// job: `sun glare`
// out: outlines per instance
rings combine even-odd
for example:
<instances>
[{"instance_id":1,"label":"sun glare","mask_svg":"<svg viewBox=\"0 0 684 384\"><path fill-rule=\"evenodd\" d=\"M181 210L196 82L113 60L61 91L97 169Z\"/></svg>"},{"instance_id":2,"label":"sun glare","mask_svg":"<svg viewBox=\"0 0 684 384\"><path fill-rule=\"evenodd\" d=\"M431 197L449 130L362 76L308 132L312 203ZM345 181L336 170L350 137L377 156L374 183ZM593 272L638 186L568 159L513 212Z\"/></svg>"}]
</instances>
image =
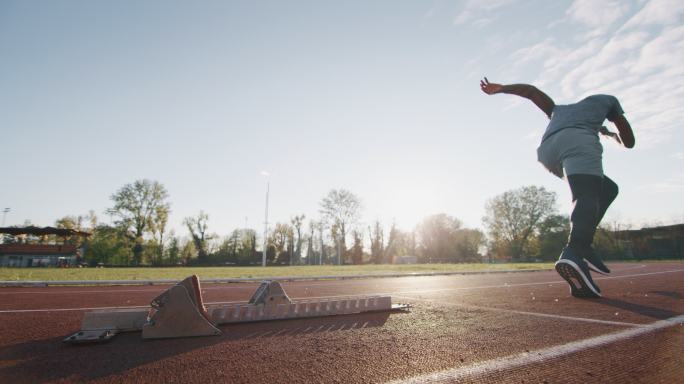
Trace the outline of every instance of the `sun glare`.
<instances>
[{"instance_id":1,"label":"sun glare","mask_svg":"<svg viewBox=\"0 0 684 384\"><path fill-rule=\"evenodd\" d=\"M394 221L401 228L405 230L411 229L421 222L425 217L438 211L439 209L439 194L435 186L421 183L412 184L414 183L401 183L390 190L388 195L383 204L384 211L382 215L391 221Z\"/></svg>"}]
</instances>

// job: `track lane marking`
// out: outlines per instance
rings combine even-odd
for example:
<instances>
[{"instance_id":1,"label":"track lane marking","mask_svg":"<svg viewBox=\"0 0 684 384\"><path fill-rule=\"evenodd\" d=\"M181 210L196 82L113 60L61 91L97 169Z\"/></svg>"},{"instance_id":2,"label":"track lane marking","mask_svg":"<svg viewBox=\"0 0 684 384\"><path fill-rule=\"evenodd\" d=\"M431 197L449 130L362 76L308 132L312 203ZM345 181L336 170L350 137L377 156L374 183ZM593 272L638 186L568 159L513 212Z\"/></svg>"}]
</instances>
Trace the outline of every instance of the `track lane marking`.
<instances>
[{"instance_id":1,"label":"track lane marking","mask_svg":"<svg viewBox=\"0 0 684 384\"><path fill-rule=\"evenodd\" d=\"M491 373L499 372L549 360L584 351L590 349L604 346L632 338L641 336L675 326L684 324L684 314L645 325L617 332L532 351L489 360L461 367L454 368L438 372L416 376L388 382L388 384L413 384L455 382L459 380L481 376Z\"/></svg>"},{"instance_id":2,"label":"track lane marking","mask_svg":"<svg viewBox=\"0 0 684 384\"><path fill-rule=\"evenodd\" d=\"M43 291L45 292L37 291L11 292L0 292L0 295L25 294L78 294L101 293L137 293L152 292L154 293L159 292L159 288L169 288L175 284L170 284L166 286L160 285L150 286L146 289L109 290L87 290L55 291ZM254 285L246 286L236 286L238 285L229 287L232 289L241 289L254 291ZM225 287L207 287L202 289L202 291L209 290L219 290L227 288Z\"/></svg>"},{"instance_id":3,"label":"track lane marking","mask_svg":"<svg viewBox=\"0 0 684 384\"><path fill-rule=\"evenodd\" d=\"M434 277L471 276L502 274L516 272L514 273L537 272L550 272L554 269L542 270L523 270L501 271L487 271L486 273L470 274L462 272L457 272L429 275L411 275L411 274L392 276L397 278ZM13 292L4 292L0 291L0 295L25 294L60 294L67 293L74 294L97 293L109 293L114 291L108 290L75 290L71 291L61 291L47 292L35 291ZM258 285L259 281L255 280L254 282L248 281L232 283L206 283L209 284L220 284L225 286L214 286L203 288L203 290L222 290L227 288L236 289L254 289L252 285ZM346 279L320 281L314 280L309 281L308 286L325 286L329 287L340 286L347 286L355 279L350 279L347 275ZM175 285L172 282L149 285L145 285L146 289L135 289L117 290L114 292L124 292L128 293L141 292L147 292L155 288ZM633 266L613 271L617 272L648 267L644 264ZM283 284L288 284L299 281L284 281ZM335 281L345 281L344 284L335 283L329 284ZM377 278L383 278L388 277L381 275L373 275ZM371 274L363 278L372 280ZM0 288L21 288L19 287L4 287L0 286ZM73 281L74 285L80 281ZM334 279L334 277L329 278Z\"/></svg>"},{"instance_id":4,"label":"track lane marking","mask_svg":"<svg viewBox=\"0 0 684 384\"><path fill-rule=\"evenodd\" d=\"M149 304L144 306L136 306L114 307L99 307L77 308L64 308L42 309L29 309L7 310L0 310L0 314L15 313L29 313L52 312L61 312L78 311L101 310L106 310L111 309L115 310L120 309L135 309L142 308L146 309L150 308Z\"/></svg>"},{"instance_id":5,"label":"track lane marking","mask_svg":"<svg viewBox=\"0 0 684 384\"><path fill-rule=\"evenodd\" d=\"M375 296L416 294L449 292L465 290L490 289L526 286L549 285L562 283L565 284L564 280L555 280L545 282L505 284L470 287L465 287L449 288L429 290L397 291L393 291L377 293L370 293L350 294L334 296L310 297L301 297L293 299L301 300L323 298L334 298L356 296ZM123 306L121 307L102 307L80 308L33 309L14 309L0 310L0 314L9 313L48 312L73 311L98 310L103 309L116 309L139 308L143 306ZM626 275L597 278L596 280L603 279L616 279L647 276L672 273L684 272L684 268L675 270ZM242 301L237 301L233 302L229 302L205 303L206 305L244 302Z\"/></svg>"},{"instance_id":6,"label":"track lane marking","mask_svg":"<svg viewBox=\"0 0 684 384\"><path fill-rule=\"evenodd\" d=\"M400 297L407 300L420 301L435 304L457 307L466 309L470 309L517 314L531 316L548 318L566 320L584 322L594 323L617 326L630 327L643 327L646 325L637 323L621 322L604 320L589 318L569 316L536 312L521 311L502 308L488 307L475 305L444 302L439 302L429 299L425 299L401 295L396 295L396 297Z\"/></svg>"},{"instance_id":7,"label":"track lane marking","mask_svg":"<svg viewBox=\"0 0 684 384\"><path fill-rule=\"evenodd\" d=\"M528 286L554 284L566 282L563 280L554 280L552 281L525 283L508 283L493 285L466 287L447 288L432 290L414 291L398 292L401 293L421 293L444 292L458 290L483 289L496 288L503 288L519 286ZM127 293L142 292L157 292L160 290L153 290L151 286L149 289L121 290L92 290L43 292L39 291L11 292L0 292L0 295L25 294L63 294L108 293L116 293L123 292ZM593 280L616 279L671 273L684 272L684 269L676 269L678 270L661 271L637 274L600 277ZM234 289L254 290L254 286L227 286L223 287L208 287L202 288L202 291L217 290L223 290L227 288ZM342 285L347 286L347 284L327 284L328 287Z\"/></svg>"},{"instance_id":8,"label":"track lane marking","mask_svg":"<svg viewBox=\"0 0 684 384\"><path fill-rule=\"evenodd\" d=\"M510 284L506 283L497 285L492 285L472 287L466 287L448 288L428 290L391 292L395 294L430 293L447 292L465 290L488 289L527 286L531 286L560 284L567 284L564 280L560 280L526 283L516 283ZM595 278L594 280L615 279L619 279L664 274L684 272L684 269L673 270L636 274L618 276L600 277Z\"/></svg>"},{"instance_id":9,"label":"track lane marking","mask_svg":"<svg viewBox=\"0 0 684 384\"><path fill-rule=\"evenodd\" d=\"M154 288L165 287L161 284L156 286L150 286L145 289L107 290L82 290L60 291L34 291L12 292L2 292L0 289L0 295L27 294L40 294L44 295L51 294L78 294L101 293L127 293L150 292L158 292L159 290ZM523 286L565 283L563 279L553 281L529 283L518 283L469 287L445 288L445 289L415 292L420 293L440 292L445 291L471 289L504 288L514 286ZM684 269L661 271L639 274L598 277L593 280L613 279L642 276L667 273L683 272ZM233 285L227 286L215 286L202 288L202 291L223 290L227 289L236 290L254 290L253 285L248 286L246 285ZM310 286L316 286L320 285L328 287L341 286L349 286L349 284L326 284L326 282L313 282L316 284L307 284ZM646 265L639 265L633 267L622 269L622 271L646 267ZM431 277L433 276L412 276L408 275L405 277ZM434 277L451 277L451 275L443 276L439 275ZM239 283L242 284L252 284L250 283ZM172 286L174 284L169 284L168 287ZM465 275L455 275L458 276L467 276ZM547 271L552 273L552 270Z\"/></svg>"}]
</instances>

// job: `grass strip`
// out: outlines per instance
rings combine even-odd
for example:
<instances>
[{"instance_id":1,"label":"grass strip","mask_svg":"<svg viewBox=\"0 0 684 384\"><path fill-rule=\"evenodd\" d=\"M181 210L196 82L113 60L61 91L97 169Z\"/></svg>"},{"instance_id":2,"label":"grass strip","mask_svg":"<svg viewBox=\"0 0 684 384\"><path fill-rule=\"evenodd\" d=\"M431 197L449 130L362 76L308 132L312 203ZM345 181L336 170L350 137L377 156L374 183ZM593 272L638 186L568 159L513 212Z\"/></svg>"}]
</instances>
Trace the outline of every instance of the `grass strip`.
<instances>
[{"instance_id":1,"label":"grass strip","mask_svg":"<svg viewBox=\"0 0 684 384\"><path fill-rule=\"evenodd\" d=\"M490 272L512 270L526 270L553 269L553 263L507 263L497 264L470 263L466 264L414 264L392 265L300 266L238 267L177 267L159 268L151 267L129 268L70 268L66 269L52 268L0 268L0 281L72 281L95 280L146 280L175 279L180 280L190 275L197 274L201 279L216 278L231 278L298 277L364 275L458 272Z\"/></svg>"}]
</instances>

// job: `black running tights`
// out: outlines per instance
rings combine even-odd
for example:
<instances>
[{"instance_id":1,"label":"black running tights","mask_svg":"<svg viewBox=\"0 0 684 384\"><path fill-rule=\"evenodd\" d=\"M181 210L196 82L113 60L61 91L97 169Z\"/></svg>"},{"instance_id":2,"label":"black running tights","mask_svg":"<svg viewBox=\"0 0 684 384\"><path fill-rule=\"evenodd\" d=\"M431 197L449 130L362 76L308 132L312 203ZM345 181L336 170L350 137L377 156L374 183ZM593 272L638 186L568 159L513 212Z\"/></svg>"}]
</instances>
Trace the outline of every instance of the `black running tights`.
<instances>
[{"instance_id":1,"label":"black running tights","mask_svg":"<svg viewBox=\"0 0 684 384\"><path fill-rule=\"evenodd\" d=\"M618 194L618 187L616 183L608 177L584 174L575 174L567 176L572 195L572 199L574 204L570 219L571 223L571 231L568 242L568 246L575 247L587 247L591 246L596 229L608 208Z\"/></svg>"}]
</instances>

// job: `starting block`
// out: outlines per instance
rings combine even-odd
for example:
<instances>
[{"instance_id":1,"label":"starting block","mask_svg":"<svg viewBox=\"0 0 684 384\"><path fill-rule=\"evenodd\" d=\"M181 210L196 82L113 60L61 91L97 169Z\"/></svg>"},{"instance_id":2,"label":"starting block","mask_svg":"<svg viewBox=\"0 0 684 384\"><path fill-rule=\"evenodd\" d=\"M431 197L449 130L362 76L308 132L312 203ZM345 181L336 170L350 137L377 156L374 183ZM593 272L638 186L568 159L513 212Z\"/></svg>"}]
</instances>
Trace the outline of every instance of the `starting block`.
<instances>
[{"instance_id":1,"label":"starting block","mask_svg":"<svg viewBox=\"0 0 684 384\"><path fill-rule=\"evenodd\" d=\"M105 342L121 332L142 331L142 339L155 339L220 335L221 331L217 327L222 324L342 315L382 311L405 311L411 309L409 304L392 304L390 296L339 297L291 300L278 281L263 281L247 303L211 304L205 306L202 299L199 279L193 275L173 286L152 300L150 309L133 308L89 311L84 314L81 330L62 340L72 344Z\"/></svg>"}]
</instances>

